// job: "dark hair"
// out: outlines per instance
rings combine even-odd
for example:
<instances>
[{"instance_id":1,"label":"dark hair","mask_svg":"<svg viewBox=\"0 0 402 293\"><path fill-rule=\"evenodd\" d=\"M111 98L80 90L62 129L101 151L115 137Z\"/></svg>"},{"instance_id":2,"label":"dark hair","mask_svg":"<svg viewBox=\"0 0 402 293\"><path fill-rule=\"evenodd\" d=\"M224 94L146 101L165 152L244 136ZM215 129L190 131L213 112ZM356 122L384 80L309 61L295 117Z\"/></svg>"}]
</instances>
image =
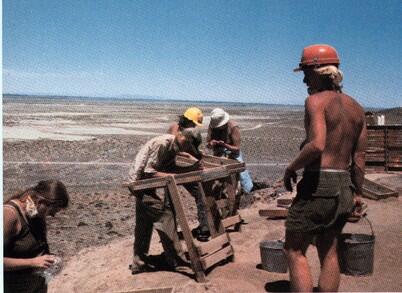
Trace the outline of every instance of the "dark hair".
<instances>
[{"instance_id":1,"label":"dark hair","mask_svg":"<svg viewBox=\"0 0 402 293\"><path fill-rule=\"evenodd\" d=\"M46 202L50 206L56 206L62 208L66 208L69 203L69 196L65 186L61 181L55 180L45 180L39 182L36 186L29 188L26 190L11 197L7 202L13 199L24 199L28 196L31 196L34 202L38 202L42 201Z\"/></svg>"},{"instance_id":2,"label":"dark hair","mask_svg":"<svg viewBox=\"0 0 402 293\"><path fill-rule=\"evenodd\" d=\"M179 117L179 122L178 122L180 130L181 129L192 128L196 127L196 125L193 121L188 119L182 115L180 116Z\"/></svg>"}]
</instances>

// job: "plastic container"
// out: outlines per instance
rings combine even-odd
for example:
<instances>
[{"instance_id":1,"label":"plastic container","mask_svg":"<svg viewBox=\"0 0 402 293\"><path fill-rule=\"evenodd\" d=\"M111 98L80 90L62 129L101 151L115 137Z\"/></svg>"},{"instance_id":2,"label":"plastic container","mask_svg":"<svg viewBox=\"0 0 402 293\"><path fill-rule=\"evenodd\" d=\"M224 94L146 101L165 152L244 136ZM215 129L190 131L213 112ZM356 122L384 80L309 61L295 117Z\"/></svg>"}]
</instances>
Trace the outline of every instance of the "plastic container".
<instances>
[{"instance_id":1,"label":"plastic container","mask_svg":"<svg viewBox=\"0 0 402 293\"><path fill-rule=\"evenodd\" d=\"M50 280L62 270L63 266L63 261L61 257L55 256L54 257L54 261L52 265L46 269L44 270L39 270L35 272L39 275L40 275L45 278L46 283L49 283Z\"/></svg>"}]
</instances>

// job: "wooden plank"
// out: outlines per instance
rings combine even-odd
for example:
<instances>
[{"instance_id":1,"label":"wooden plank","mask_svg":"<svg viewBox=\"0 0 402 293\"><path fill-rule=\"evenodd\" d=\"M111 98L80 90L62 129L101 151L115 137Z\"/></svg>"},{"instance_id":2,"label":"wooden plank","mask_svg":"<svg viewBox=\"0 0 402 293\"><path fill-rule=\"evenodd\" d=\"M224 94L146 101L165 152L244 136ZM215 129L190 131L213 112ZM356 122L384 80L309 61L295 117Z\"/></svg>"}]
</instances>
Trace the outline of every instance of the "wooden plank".
<instances>
[{"instance_id":1,"label":"wooden plank","mask_svg":"<svg viewBox=\"0 0 402 293\"><path fill-rule=\"evenodd\" d=\"M166 287L162 288L155 288L141 289L137 289L126 291L122 291L110 292L113 293L173 293L173 290L175 290L171 287Z\"/></svg>"},{"instance_id":2,"label":"wooden plank","mask_svg":"<svg viewBox=\"0 0 402 293\"><path fill-rule=\"evenodd\" d=\"M294 199L294 197L290 198L281 198L277 199L277 205L291 205Z\"/></svg>"},{"instance_id":3,"label":"wooden plank","mask_svg":"<svg viewBox=\"0 0 402 293\"><path fill-rule=\"evenodd\" d=\"M208 181L210 182L204 182L203 185L204 190L206 197L206 205L207 207L210 211L212 216L213 222L213 226L217 233L217 234L221 234L225 232L225 230L222 224L221 219L221 215L220 215L212 189L213 181Z\"/></svg>"},{"instance_id":4,"label":"wooden plank","mask_svg":"<svg viewBox=\"0 0 402 293\"><path fill-rule=\"evenodd\" d=\"M201 174L201 178L203 182L211 181L214 180L222 178L227 177L229 174L224 166L223 166L215 168L206 170Z\"/></svg>"},{"instance_id":5,"label":"wooden plank","mask_svg":"<svg viewBox=\"0 0 402 293\"><path fill-rule=\"evenodd\" d=\"M204 256L204 255L213 253L219 250L224 246L227 244L230 244L230 240L227 234L228 233L224 233L220 235L207 242L198 244L197 248L199 255Z\"/></svg>"},{"instance_id":6,"label":"wooden plank","mask_svg":"<svg viewBox=\"0 0 402 293\"><path fill-rule=\"evenodd\" d=\"M223 159L215 156L208 155L204 155L203 158L205 161L220 165L224 165L224 160L221 160Z\"/></svg>"},{"instance_id":7,"label":"wooden plank","mask_svg":"<svg viewBox=\"0 0 402 293\"><path fill-rule=\"evenodd\" d=\"M383 154L366 154L366 158L379 158L383 157L384 159L385 153L381 153Z\"/></svg>"},{"instance_id":8,"label":"wooden plank","mask_svg":"<svg viewBox=\"0 0 402 293\"><path fill-rule=\"evenodd\" d=\"M233 215L237 214L240 204L242 193L240 192L235 194L235 203L233 209L232 215ZM232 185L236 187L234 188L237 188L238 182L238 174L232 174L231 177ZM241 226L240 223L235 226L235 231L239 231L241 230Z\"/></svg>"},{"instance_id":9,"label":"wooden plank","mask_svg":"<svg viewBox=\"0 0 402 293\"><path fill-rule=\"evenodd\" d=\"M200 176L203 172L202 170L197 170L199 171L194 171L182 173L175 174L174 176L176 183L181 180L186 178L190 178L194 177L194 179ZM188 183L187 181L186 183Z\"/></svg>"},{"instance_id":10,"label":"wooden plank","mask_svg":"<svg viewBox=\"0 0 402 293\"><path fill-rule=\"evenodd\" d=\"M176 180L176 184L178 185L182 185L188 183L192 183L201 182L201 176L199 175L194 175L194 174L190 176L186 176L178 177ZM184 174L180 174L178 175L183 175ZM175 179L176 177L177 175L175 175Z\"/></svg>"},{"instance_id":11,"label":"wooden plank","mask_svg":"<svg viewBox=\"0 0 402 293\"><path fill-rule=\"evenodd\" d=\"M225 228L225 229L236 224L240 223L242 219L241 218L239 214L229 217L226 218L222 220L222 223Z\"/></svg>"},{"instance_id":12,"label":"wooden plank","mask_svg":"<svg viewBox=\"0 0 402 293\"><path fill-rule=\"evenodd\" d=\"M237 181L235 180L233 180L233 176L230 176L225 179L226 186L227 200L229 211L229 215L233 216L234 215L237 213L237 209L235 208L236 202L236 189Z\"/></svg>"},{"instance_id":13,"label":"wooden plank","mask_svg":"<svg viewBox=\"0 0 402 293\"><path fill-rule=\"evenodd\" d=\"M246 169L244 168L235 168L237 169L232 169L228 170L229 174L232 175L236 175L236 174L244 171Z\"/></svg>"},{"instance_id":14,"label":"wooden plank","mask_svg":"<svg viewBox=\"0 0 402 293\"><path fill-rule=\"evenodd\" d=\"M236 160L226 158L222 157L218 157L209 155L204 155L203 158L204 159L207 161L218 164L223 165L227 165L237 163L239 162Z\"/></svg>"},{"instance_id":15,"label":"wooden plank","mask_svg":"<svg viewBox=\"0 0 402 293\"><path fill-rule=\"evenodd\" d=\"M378 137L368 137L367 140L369 145L378 144L380 146L384 144L385 139L383 136L382 138Z\"/></svg>"},{"instance_id":16,"label":"wooden plank","mask_svg":"<svg viewBox=\"0 0 402 293\"><path fill-rule=\"evenodd\" d=\"M377 162L383 164L385 163L385 158L366 158L366 164L371 162L375 163Z\"/></svg>"},{"instance_id":17,"label":"wooden plank","mask_svg":"<svg viewBox=\"0 0 402 293\"><path fill-rule=\"evenodd\" d=\"M387 164L389 165L387 166L394 167L402 167L402 162L391 162Z\"/></svg>"},{"instance_id":18,"label":"wooden plank","mask_svg":"<svg viewBox=\"0 0 402 293\"><path fill-rule=\"evenodd\" d=\"M212 163L210 162L203 161L202 163L204 167L209 168L213 168L221 166L222 165Z\"/></svg>"},{"instance_id":19,"label":"wooden plank","mask_svg":"<svg viewBox=\"0 0 402 293\"><path fill-rule=\"evenodd\" d=\"M231 163L230 165L226 165L226 168L229 170L238 169L245 168L245 163L243 162L235 161L235 163Z\"/></svg>"},{"instance_id":20,"label":"wooden plank","mask_svg":"<svg viewBox=\"0 0 402 293\"><path fill-rule=\"evenodd\" d=\"M167 176L168 185L167 183L169 193L173 204L177 219L179 225L180 225L190 258L193 270L195 272L196 278L198 282L206 282L205 274L202 267L196 248L194 244L191 232L185 215L183 205L177 189L175 178L172 176Z\"/></svg>"},{"instance_id":21,"label":"wooden plank","mask_svg":"<svg viewBox=\"0 0 402 293\"><path fill-rule=\"evenodd\" d=\"M366 156L369 157L380 157L385 155L386 154L386 150L384 150L380 152L366 152Z\"/></svg>"},{"instance_id":22,"label":"wooden plank","mask_svg":"<svg viewBox=\"0 0 402 293\"><path fill-rule=\"evenodd\" d=\"M379 200L377 199L382 199L390 197L398 197L398 192L383 185L370 180L366 178L365 177L364 182L362 187L363 195L363 196L372 199Z\"/></svg>"},{"instance_id":23,"label":"wooden plank","mask_svg":"<svg viewBox=\"0 0 402 293\"><path fill-rule=\"evenodd\" d=\"M166 179L162 177L157 177L159 178L151 178L139 180L130 183L126 183L122 185L125 187L133 186L131 187L133 187L137 185L141 185L142 183L146 184L148 183L161 182L165 182L166 184Z\"/></svg>"},{"instance_id":24,"label":"wooden plank","mask_svg":"<svg viewBox=\"0 0 402 293\"><path fill-rule=\"evenodd\" d=\"M189 167L194 165L194 164L199 161L189 158L178 155L177 157L176 155L176 161L175 159L176 166L181 167Z\"/></svg>"},{"instance_id":25,"label":"wooden plank","mask_svg":"<svg viewBox=\"0 0 402 293\"><path fill-rule=\"evenodd\" d=\"M167 183L166 179L161 177L162 178L155 178L139 180L129 184L125 184L132 192L135 191L139 191L148 189L152 189L166 187Z\"/></svg>"},{"instance_id":26,"label":"wooden plank","mask_svg":"<svg viewBox=\"0 0 402 293\"><path fill-rule=\"evenodd\" d=\"M371 125L367 126L367 129L372 130L376 130L378 131L386 129L389 130L391 129L402 130L402 125L398 124L388 124L386 125Z\"/></svg>"},{"instance_id":27,"label":"wooden plank","mask_svg":"<svg viewBox=\"0 0 402 293\"><path fill-rule=\"evenodd\" d=\"M229 245L218 251L213 254L205 256L201 258L201 262L202 266L204 269L205 270L218 263L226 259L234 254L232 246Z\"/></svg>"},{"instance_id":28,"label":"wooden plank","mask_svg":"<svg viewBox=\"0 0 402 293\"><path fill-rule=\"evenodd\" d=\"M375 158L373 159L378 158L383 158L385 157L385 153L379 154L372 154L368 153L367 155L366 153L366 158Z\"/></svg>"},{"instance_id":29,"label":"wooden plank","mask_svg":"<svg viewBox=\"0 0 402 293\"><path fill-rule=\"evenodd\" d=\"M198 187L203 205L204 205L207 218L208 227L210 232L211 236L214 237L218 234L217 230L215 227L214 219L213 218L213 214L209 205L207 199L204 189L203 184L200 182L198 182Z\"/></svg>"},{"instance_id":30,"label":"wooden plank","mask_svg":"<svg viewBox=\"0 0 402 293\"><path fill-rule=\"evenodd\" d=\"M194 171L186 173L178 174L175 175L176 184L180 185L193 182L217 180L217 179L221 179L228 176L229 174L225 168L225 166L220 167L208 169L201 171Z\"/></svg>"},{"instance_id":31,"label":"wooden plank","mask_svg":"<svg viewBox=\"0 0 402 293\"><path fill-rule=\"evenodd\" d=\"M384 155L386 154L380 155L373 155L367 154L365 159L367 160L365 161L385 161L386 156Z\"/></svg>"},{"instance_id":32,"label":"wooden plank","mask_svg":"<svg viewBox=\"0 0 402 293\"><path fill-rule=\"evenodd\" d=\"M262 217L266 217L272 219L279 219L286 218L288 214L288 210L286 209L262 209L260 210L259 211L259 215Z\"/></svg>"},{"instance_id":33,"label":"wooden plank","mask_svg":"<svg viewBox=\"0 0 402 293\"><path fill-rule=\"evenodd\" d=\"M288 209L289 209L292 203L294 198L290 198L292 199L278 199L277 202L277 207Z\"/></svg>"},{"instance_id":34,"label":"wooden plank","mask_svg":"<svg viewBox=\"0 0 402 293\"><path fill-rule=\"evenodd\" d=\"M221 200L216 200L216 204L219 209L220 209L224 208L228 206L228 200L226 199L219 199Z\"/></svg>"},{"instance_id":35,"label":"wooden plank","mask_svg":"<svg viewBox=\"0 0 402 293\"><path fill-rule=\"evenodd\" d=\"M384 153L385 149L385 148L374 147L372 148L367 148L366 150L366 154L370 154L374 153L372 154L380 153Z\"/></svg>"}]
</instances>

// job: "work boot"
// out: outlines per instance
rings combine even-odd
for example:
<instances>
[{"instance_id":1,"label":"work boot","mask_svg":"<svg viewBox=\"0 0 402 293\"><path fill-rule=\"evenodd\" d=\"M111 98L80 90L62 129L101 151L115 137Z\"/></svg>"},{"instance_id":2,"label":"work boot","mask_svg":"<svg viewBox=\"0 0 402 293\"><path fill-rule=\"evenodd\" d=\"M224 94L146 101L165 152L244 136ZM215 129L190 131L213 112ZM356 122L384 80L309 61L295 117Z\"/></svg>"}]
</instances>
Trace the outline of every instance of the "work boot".
<instances>
[{"instance_id":1,"label":"work boot","mask_svg":"<svg viewBox=\"0 0 402 293\"><path fill-rule=\"evenodd\" d=\"M130 269L132 274L136 274L147 271L151 270L152 268L146 261L138 256L134 256L133 261L131 265L129 265L129 269Z\"/></svg>"},{"instance_id":2,"label":"work boot","mask_svg":"<svg viewBox=\"0 0 402 293\"><path fill-rule=\"evenodd\" d=\"M210 234L209 230L205 229L200 229L200 230L196 238L197 238L198 241L203 242L207 242L209 240Z\"/></svg>"},{"instance_id":3,"label":"work boot","mask_svg":"<svg viewBox=\"0 0 402 293\"><path fill-rule=\"evenodd\" d=\"M187 261L182 258L183 257L177 256L173 259L170 258L166 258L166 261L169 265L169 269L173 271L184 271L188 269L192 265Z\"/></svg>"},{"instance_id":4,"label":"work boot","mask_svg":"<svg viewBox=\"0 0 402 293\"><path fill-rule=\"evenodd\" d=\"M209 237L210 237L210 233L207 227L202 226L198 226L198 227L192 230L192 234L197 240L201 242L205 242L208 241Z\"/></svg>"},{"instance_id":5,"label":"work boot","mask_svg":"<svg viewBox=\"0 0 402 293\"><path fill-rule=\"evenodd\" d=\"M263 189L270 187L270 185L264 182L254 181L253 182L253 189L252 187L251 192L258 190Z\"/></svg>"}]
</instances>

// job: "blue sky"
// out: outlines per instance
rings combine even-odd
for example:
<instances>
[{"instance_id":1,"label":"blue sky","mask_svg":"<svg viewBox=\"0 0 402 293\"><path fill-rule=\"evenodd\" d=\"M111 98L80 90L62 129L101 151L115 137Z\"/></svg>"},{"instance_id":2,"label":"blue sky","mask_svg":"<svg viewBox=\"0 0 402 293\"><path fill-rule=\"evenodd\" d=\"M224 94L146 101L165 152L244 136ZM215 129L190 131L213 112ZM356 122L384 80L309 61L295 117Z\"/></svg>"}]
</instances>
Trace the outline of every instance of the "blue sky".
<instances>
[{"instance_id":1,"label":"blue sky","mask_svg":"<svg viewBox=\"0 0 402 293\"><path fill-rule=\"evenodd\" d=\"M327 0L315 1L259 1L255 0L243 1L114 1L110 0L74 1L3 0L3 93L95 96L146 95L189 100L256 102L284 104L303 104L307 94L305 86L302 82L303 74L291 72L299 62L302 48L313 43L327 43L336 47L341 59L341 68L345 74L344 91L353 96L364 105L382 107L402 106L401 82L402 66L402 5L401 1L331 1Z\"/></svg>"}]
</instances>

